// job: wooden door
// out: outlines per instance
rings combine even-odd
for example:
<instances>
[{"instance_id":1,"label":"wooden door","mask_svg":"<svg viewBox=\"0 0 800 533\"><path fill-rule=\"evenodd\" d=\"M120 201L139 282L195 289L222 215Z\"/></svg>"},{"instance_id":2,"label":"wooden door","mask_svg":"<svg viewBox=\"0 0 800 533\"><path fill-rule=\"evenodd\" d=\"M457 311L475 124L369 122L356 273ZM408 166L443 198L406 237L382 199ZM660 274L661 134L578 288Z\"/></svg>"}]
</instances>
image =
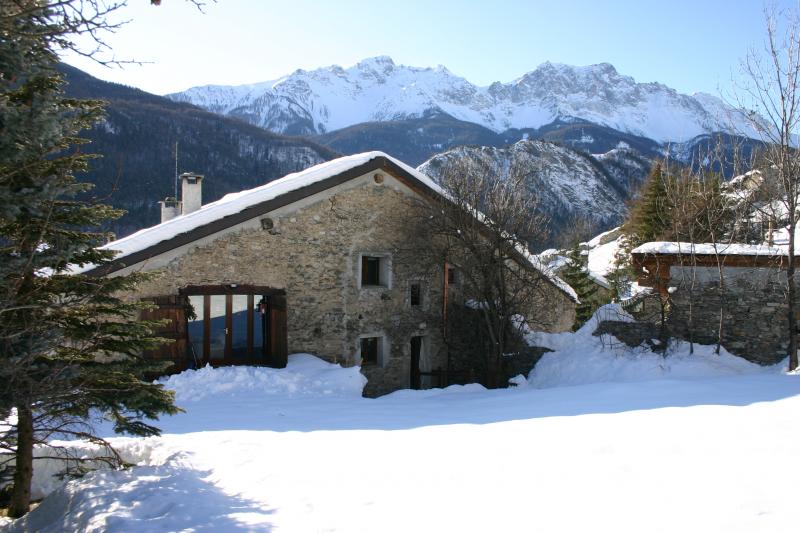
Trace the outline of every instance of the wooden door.
<instances>
[{"instance_id":1,"label":"wooden door","mask_svg":"<svg viewBox=\"0 0 800 533\"><path fill-rule=\"evenodd\" d=\"M269 307L270 311L269 340L270 344L270 366L277 368L284 368L287 364L288 360L287 331L287 311L286 296L282 294L275 294L270 297Z\"/></svg>"},{"instance_id":2,"label":"wooden door","mask_svg":"<svg viewBox=\"0 0 800 533\"><path fill-rule=\"evenodd\" d=\"M170 295L144 299L156 307L140 311L140 319L146 321L158 321L162 323L154 329L153 336L168 339L165 343L157 348L145 351L143 357L156 360L169 360L175 364L169 371L183 370L187 365L186 305L183 296L177 295Z\"/></svg>"}]
</instances>

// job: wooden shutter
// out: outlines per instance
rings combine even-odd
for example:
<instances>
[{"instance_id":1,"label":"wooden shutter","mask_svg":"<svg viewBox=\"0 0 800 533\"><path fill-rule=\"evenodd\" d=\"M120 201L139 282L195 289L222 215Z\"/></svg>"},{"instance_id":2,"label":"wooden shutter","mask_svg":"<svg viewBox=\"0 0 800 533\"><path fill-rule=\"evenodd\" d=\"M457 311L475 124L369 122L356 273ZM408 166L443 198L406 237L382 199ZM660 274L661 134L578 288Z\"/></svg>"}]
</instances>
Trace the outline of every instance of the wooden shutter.
<instances>
[{"instance_id":1,"label":"wooden shutter","mask_svg":"<svg viewBox=\"0 0 800 533\"><path fill-rule=\"evenodd\" d=\"M154 308L141 311L140 320L157 321L165 321L162 325L157 327L154 331L154 336L172 340L158 348L144 352L144 357L157 360L172 360L176 365L169 370L178 371L185 369L187 360L186 307L183 296L175 295L146 298L145 301L155 304Z\"/></svg>"},{"instance_id":2,"label":"wooden shutter","mask_svg":"<svg viewBox=\"0 0 800 533\"><path fill-rule=\"evenodd\" d=\"M276 368L283 368L287 365L288 359L287 326L287 307L285 295L276 294L270 296L270 365Z\"/></svg>"}]
</instances>

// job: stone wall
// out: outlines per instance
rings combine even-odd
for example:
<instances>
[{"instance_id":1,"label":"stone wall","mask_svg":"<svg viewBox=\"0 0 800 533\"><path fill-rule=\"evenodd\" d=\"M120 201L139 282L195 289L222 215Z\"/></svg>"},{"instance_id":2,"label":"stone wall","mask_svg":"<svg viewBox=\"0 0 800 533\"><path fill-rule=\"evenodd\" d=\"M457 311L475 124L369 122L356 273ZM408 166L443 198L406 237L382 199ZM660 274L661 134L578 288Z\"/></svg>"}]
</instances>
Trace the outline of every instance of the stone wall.
<instances>
[{"instance_id":1,"label":"stone wall","mask_svg":"<svg viewBox=\"0 0 800 533\"><path fill-rule=\"evenodd\" d=\"M730 352L757 363L767 365L777 363L785 358L788 343L787 306L785 299L785 272L777 268L727 267L722 268L723 285L720 285L720 271L715 267L692 267L670 266L668 296L664 303L667 330L669 335L701 344L715 344L719 341ZM660 321L661 310L658 295L654 294L643 299L629 310L637 319L654 323ZM722 318L722 328L720 336L720 318Z\"/></svg>"},{"instance_id":2,"label":"stone wall","mask_svg":"<svg viewBox=\"0 0 800 533\"><path fill-rule=\"evenodd\" d=\"M410 386L410 338L423 335L422 371L447 367L447 354L442 337L443 265L435 263L423 250L430 244L421 241L415 227L415 194L392 176L368 174L265 215L122 271L142 269L159 273L156 278L142 286L135 297L148 297L175 294L182 288L191 285L233 284L266 286L285 290L287 301L288 353L307 352L346 366L360 364L359 337L372 334L383 336L383 356L380 365L363 365L362 371L369 380L364 395L374 396ZM361 254L381 256L387 263L390 275L387 287L360 287ZM567 296L562 295L547 305L550 329L568 329L570 306ZM409 303L409 285L412 281L422 283L422 305L413 307Z\"/></svg>"},{"instance_id":3,"label":"stone wall","mask_svg":"<svg viewBox=\"0 0 800 533\"><path fill-rule=\"evenodd\" d=\"M775 268L725 267L722 274L723 286L719 284L720 275L717 267L686 267L672 266L670 270L670 284L674 289L670 295L668 321L669 331L676 336L702 344L715 344L719 337L720 312L723 324L721 343L728 351L760 364L774 364L785 358L788 343L787 308L785 297L785 272Z\"/></svg>"}]
</instances>

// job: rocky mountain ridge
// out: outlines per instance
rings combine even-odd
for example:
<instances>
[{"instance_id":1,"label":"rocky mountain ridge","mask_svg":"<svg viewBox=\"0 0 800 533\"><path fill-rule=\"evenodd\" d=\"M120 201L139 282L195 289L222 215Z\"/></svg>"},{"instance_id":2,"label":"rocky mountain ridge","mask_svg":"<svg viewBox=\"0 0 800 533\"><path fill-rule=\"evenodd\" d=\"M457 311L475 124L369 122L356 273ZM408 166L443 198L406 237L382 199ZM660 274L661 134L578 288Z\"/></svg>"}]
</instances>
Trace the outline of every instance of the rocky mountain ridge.
<instances>
[{"instance_id":1,"label":"rocky mountain ridge","mask_svg":"<svg viewBox=\"0 0 800 533\"><path fill-rule=\"evenodd\" d=\"M551 237L549 241L535 244L539 249L558 244L562 234L573 226L581 224L595 232L617 226L627 214L626 202L650 170L649 160L641 158L636 151L623 144L605 154L589 155L555 143L539 140L523 140L505 148L485 147L458 147L439 154L419 166L419 170L434 178L438 179L464 160L476 162L476 168L489 168L502 176L507 175L510 169L526 169L525 180L528 188L539 197L539 209L549 217Z\"/></svg>"},{"instance_id":2,"label":"rocky mountain ridge","mask_svg":"<svg viewBox=\"0 0 800 533\"><path fill-rule=\"evenodd\" d=\"M706 94L684 95L660 83L639 83L629 76L622 75L609 63L578 67L547 62L511 82L478 86L440 66L435 68L421 68L395 64L391 57L381 56L364 60L349 68L331 66L308 71L298 70L280 79L242 86L203 86L168 95L173 100L192 103L213 112L236 117L274 132L301 135L323 134L358 124L419 118L432 111L442 112L458 120L477 124L497 133L515 129L540 128L556 121L583 120L662 143L687 141L699 135L723 131L755 136L744 117L716 97Z\"/></svg>"}]
</instances>

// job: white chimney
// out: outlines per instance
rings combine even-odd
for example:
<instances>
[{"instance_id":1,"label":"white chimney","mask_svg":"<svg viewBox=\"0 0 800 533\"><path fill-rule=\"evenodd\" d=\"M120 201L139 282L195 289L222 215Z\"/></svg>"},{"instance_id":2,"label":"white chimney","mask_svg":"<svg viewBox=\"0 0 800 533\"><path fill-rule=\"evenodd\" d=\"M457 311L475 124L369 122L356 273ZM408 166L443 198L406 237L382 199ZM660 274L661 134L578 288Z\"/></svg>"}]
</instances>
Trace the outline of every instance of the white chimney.
<instances>
[{"instance_id":1,"label":"white chimney","mask_svg":"<svg viewBox=\"0 0 800 533\"><path fill-rule=\"evenodd\" d=\"M202 188L201 184L204 177L205 176L189 172L185 172L180 176L182 184L182 214L188 214L200 209L202 204Z\"/></svg>"},{"instance_id":2,"label":"white chimney","mask_svg":"<svg viewBox=\"0 0 800 533\"><path fill-rule=\"evenodd\" d=\"M161 209L161 223L174 218L181 215L181 202L173 197L168 197L159 202Z\"/></svg>"}]
</instances>

